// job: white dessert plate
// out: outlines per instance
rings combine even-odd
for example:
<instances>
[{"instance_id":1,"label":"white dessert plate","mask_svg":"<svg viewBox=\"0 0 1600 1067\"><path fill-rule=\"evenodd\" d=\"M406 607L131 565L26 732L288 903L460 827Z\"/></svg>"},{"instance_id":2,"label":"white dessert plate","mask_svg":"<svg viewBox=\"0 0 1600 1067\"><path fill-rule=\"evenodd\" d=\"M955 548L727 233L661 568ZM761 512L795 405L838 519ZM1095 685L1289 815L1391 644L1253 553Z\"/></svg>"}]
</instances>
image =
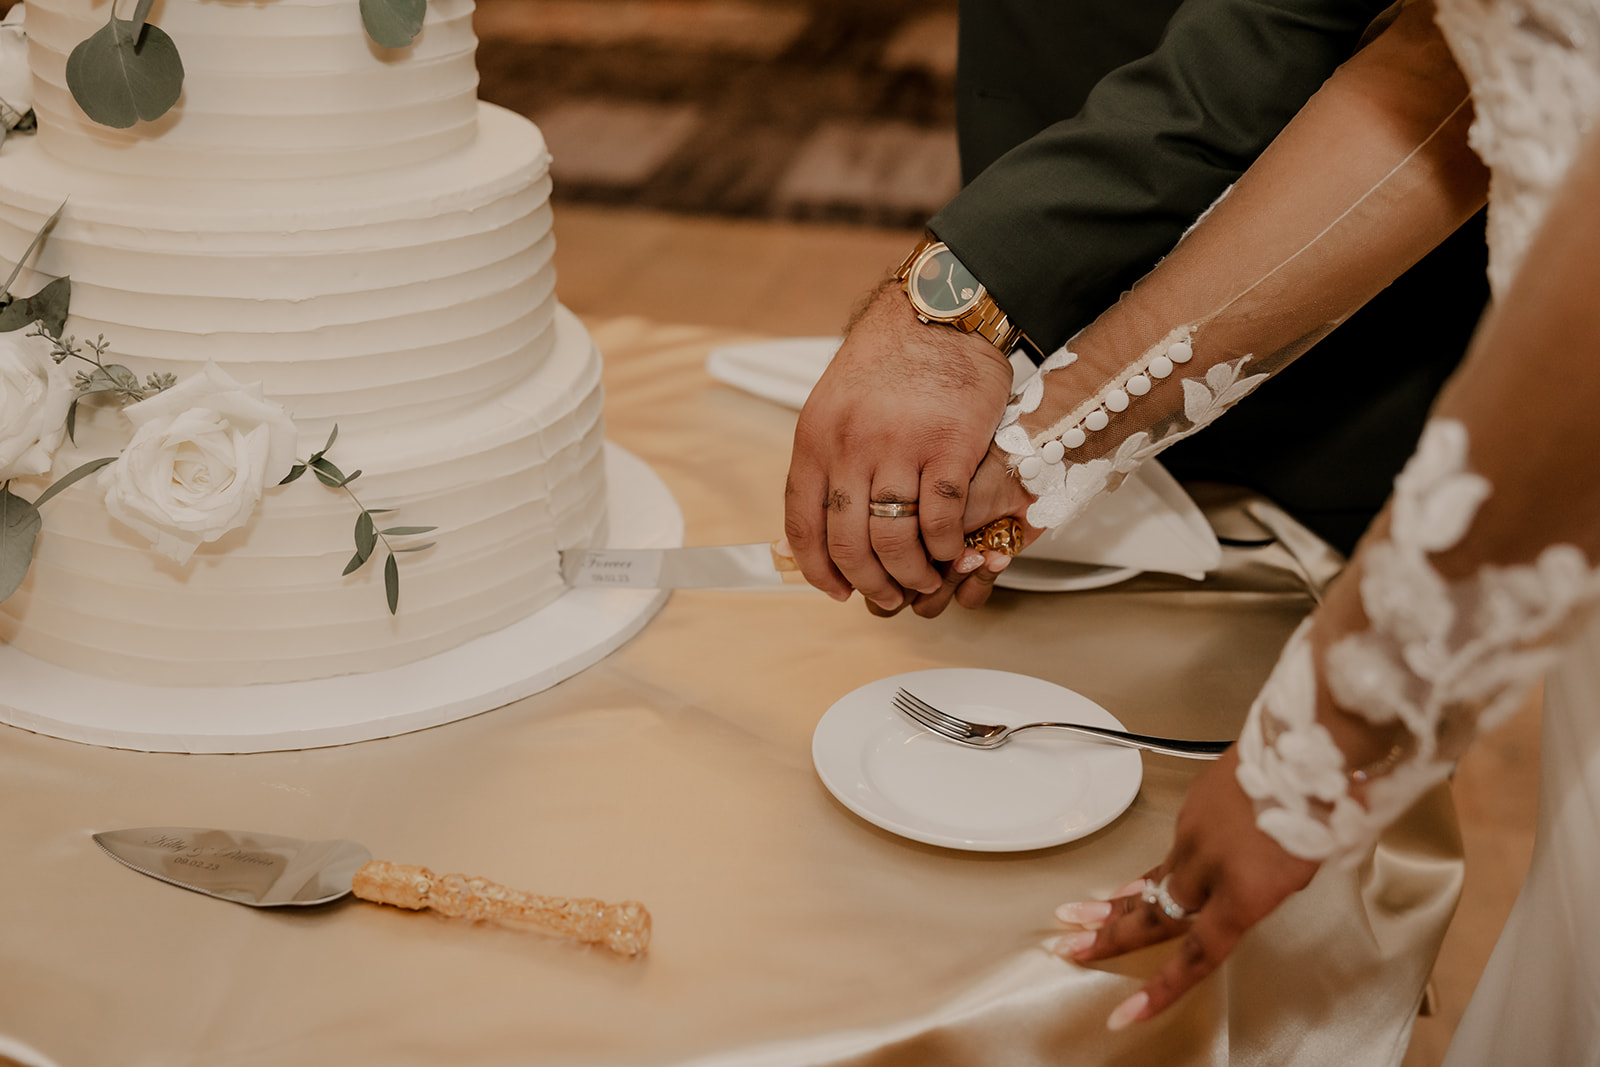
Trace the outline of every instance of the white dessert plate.
<instances>
[{"instance_id":1,"label":"white dessert plate","mask_svg":"<svg viewBox=\"0 0 1600 1067\"><path fill-rule=\"evenodd\" d=\"M1045 559L1033 559L1023 555L1012 560L1011 564L996 578L996 584L1002 588L1031 592L1060 592L1083 591L1102 588L1121 583L1144 572L1140 568L1081 564Z\"/></svg>"},{"instance_id":2,"label":"white dessert plate","mask_svg":"<svg viewBox=\"0 0 1600 1067\"><path fill-rule=\"evenodd\" d=\"M992 751L969 748L926 732L892 707L893 694L900 686L951 714L985 723L1013 724L1048 719L1125 729L1114 716L1082 695L1039 678L993 670L957 668L916 671L875 681L844 696L823 715L813 735L813 763L825 787L851 811L883 829L920 842L969 851L1021 851L1055 846L1087 836L1114 821L1132 802L1142 782L1142 760L1135 750L1076 740L1056 731L1028 731Z\"/></svg>"}]
</instances>

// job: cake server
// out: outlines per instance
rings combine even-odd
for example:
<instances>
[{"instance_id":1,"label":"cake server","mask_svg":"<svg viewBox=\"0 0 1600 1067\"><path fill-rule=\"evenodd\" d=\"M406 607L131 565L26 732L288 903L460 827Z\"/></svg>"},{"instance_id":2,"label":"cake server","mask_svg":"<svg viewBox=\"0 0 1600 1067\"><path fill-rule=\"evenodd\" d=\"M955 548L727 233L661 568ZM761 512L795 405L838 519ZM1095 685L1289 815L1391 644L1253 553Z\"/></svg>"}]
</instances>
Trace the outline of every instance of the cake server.
<instances>
[{"instance_id":1,"label":"cake server","mask_svg":"<svg viewBox=\"0 0 1600 1067\"><path fill-rule=\"evenodd\" d=\"M566 584L574 588L637 588L641 589L732 588L781 585L787 582L804 581L793 558L778 551L776 543L763 542L748 544L642 549L581 549L560 551L561 570Z\"/></svg>"},{"instance_id":2,"label":"cake server","mask_svg":"<svg viewBox=\"0 0 1600 1067\"><path fill-rule=\"evenodd\" d=\"M169 884L225 900L256 907L321 905L351 894L368 901L416 910L431 909L447 916L491 920L603 946L621 955L637 956L648 948L652 924L648 909L633 900L614 905L593 899L542 896L459 874L436 875L427 868L373 860L367 848L348 839L311 841L266 833L199 828L144 827L94 833L93 839L107 854L129 868Z\"/></svg>"}]
</instances>

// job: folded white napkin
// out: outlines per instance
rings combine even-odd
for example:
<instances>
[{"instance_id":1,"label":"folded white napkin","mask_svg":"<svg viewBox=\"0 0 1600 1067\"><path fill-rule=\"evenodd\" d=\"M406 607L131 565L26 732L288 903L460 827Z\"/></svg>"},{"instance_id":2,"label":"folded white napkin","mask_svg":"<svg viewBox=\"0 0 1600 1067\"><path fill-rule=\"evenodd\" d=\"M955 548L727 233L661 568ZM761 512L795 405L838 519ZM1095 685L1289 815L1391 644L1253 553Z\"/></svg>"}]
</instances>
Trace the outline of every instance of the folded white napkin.
<instances>
[{"instance_id":1,"label":"folded white napkin","mask_svg":"<svg viewBox=\"0 0 1600 1067\"><path fill-rule=\"evenodd\" d=\"M1221 564L1221 549L1211 528L1190 497L1163 467L1152 460L1127 479L1119 489L1098 499L1077 520L1046 532L1023 555L1030 559L1179 574L1198 579ZM720 347L708 354L707 371L713 378L798 411L841 343L838 337L784 339ZM1020 355L1012 356L1019 380L1033 369Z\"/></svg>"}]
</instances>

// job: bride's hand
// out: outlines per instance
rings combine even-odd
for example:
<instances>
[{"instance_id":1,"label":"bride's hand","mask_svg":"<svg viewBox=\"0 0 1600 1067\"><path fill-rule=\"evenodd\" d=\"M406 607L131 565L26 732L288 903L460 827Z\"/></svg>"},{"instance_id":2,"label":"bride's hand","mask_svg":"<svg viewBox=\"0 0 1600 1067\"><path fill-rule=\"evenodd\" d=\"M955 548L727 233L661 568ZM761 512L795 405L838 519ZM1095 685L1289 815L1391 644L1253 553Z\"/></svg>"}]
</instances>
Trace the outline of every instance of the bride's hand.
<instances>
[{"instance_id":1,"label":"bride's hand","mask_svg":"<svg viewBox=\"0 0 1600 1067\"><path fill-rule=\"evenodd\" d=\"M971 531L1006 515L1014 516L1023 521L1025 544L1031 544L1043 531L1027 524L1024 513L1034 500L1007 466L1005 454L993 446L979 466L969 487L962 529ZM966 547L961 554L945 568L941 587L934 592L917 594L911 601L912 610L921 616L931 618L941 613L952 600L969 609L981 607L991 595L997 576L1011 563L1011 557L996 551L982 552Z\"/></svg>"},{"instance_id":2,"label":"bride's hand","mask_svg":"<svg viewBox=\"0 0 1600 1067\"><path fill-rule=\"evenodd\" d=\"M1229 955L1243 934L1291 894L1307 886L1320 864L1290 855L1256 826L1254 805L1237 783L1235 749L1207 768L1193 782L1178 818L1174 844L1165 861L1110 900L1067 904L1056 910L1059 920L1085 928L1055 939L1048 947L1065 959L1081 962L1105 959L1172 938L1183 938L1182 946L1144 987L1113 1011L1107 1024L1113 1031L1157 1015L1213 971ZM1175 920L1141 896L1148 882L1152 887L1165 880L1169 899L1189 914Z\"/></svg>"}]
</instances>

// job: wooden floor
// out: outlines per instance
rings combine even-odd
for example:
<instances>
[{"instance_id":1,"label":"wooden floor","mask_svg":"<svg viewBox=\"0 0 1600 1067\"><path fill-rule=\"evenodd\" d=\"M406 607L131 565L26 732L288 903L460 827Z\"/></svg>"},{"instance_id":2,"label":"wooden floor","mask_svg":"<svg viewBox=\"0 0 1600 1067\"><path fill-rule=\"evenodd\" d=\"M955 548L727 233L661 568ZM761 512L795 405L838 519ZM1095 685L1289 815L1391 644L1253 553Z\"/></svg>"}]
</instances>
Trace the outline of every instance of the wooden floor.
<instances>
[{"instance_id":1,"label":"wooden floor","mask_svg":"<svg viewBox=\"0 0 1600 1067\"><path fill-rule=\"evenodd\" d=\"M558 290L567 306L585 318L641 315L660 322L713 325L775 336L838 334L860 296L899 262L917 235L909 231L710 219L563 204L556 213ZM1432 1016L1419 1019L1406 1067L1438 1065L1524 876L1531 855L1538 769L1539 712L1536 698L1494 735L1479 743L1457 771L1455 789L1468 863L1465 891L1435 972L1436 1009Z\"/></svg>"}]
</instances>

